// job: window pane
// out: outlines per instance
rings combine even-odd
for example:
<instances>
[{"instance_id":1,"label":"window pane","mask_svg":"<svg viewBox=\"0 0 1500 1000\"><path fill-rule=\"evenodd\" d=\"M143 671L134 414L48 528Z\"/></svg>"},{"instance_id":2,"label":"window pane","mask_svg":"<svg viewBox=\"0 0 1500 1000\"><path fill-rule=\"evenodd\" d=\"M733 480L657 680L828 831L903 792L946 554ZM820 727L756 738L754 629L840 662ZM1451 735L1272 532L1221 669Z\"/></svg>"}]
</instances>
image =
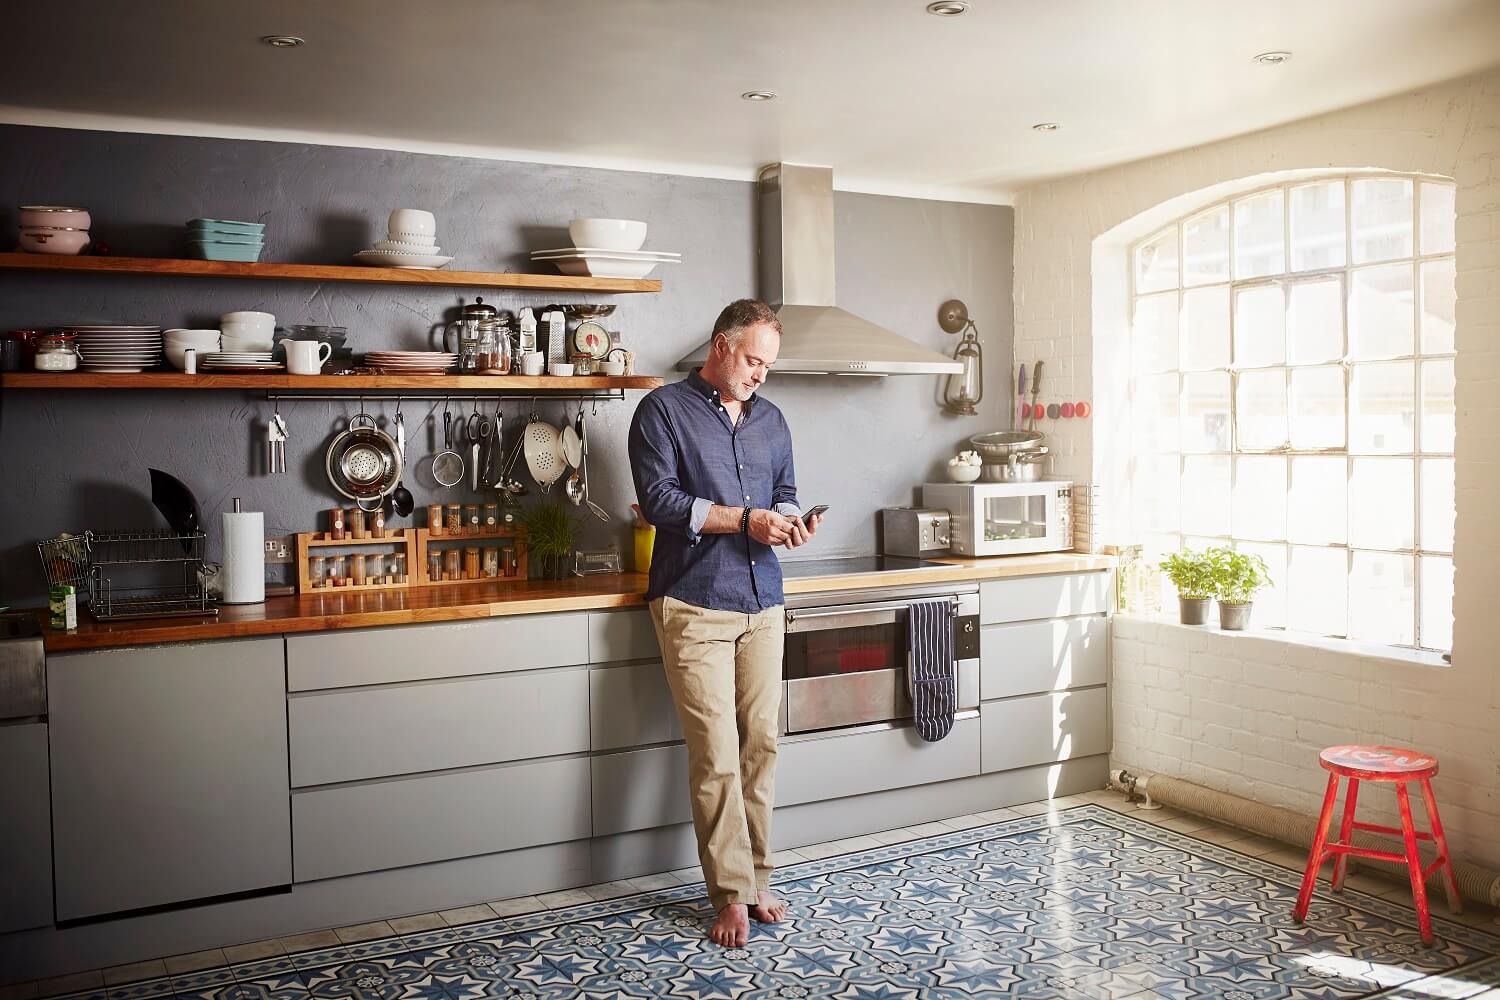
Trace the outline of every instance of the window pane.
<instances>
[{"instance_id":1,"label":"window pane","mask_svg":"<svg viewBox=\"0 0 1500 1000\"><path fill-rule=\"evenodd\" d=\"M1337 278L1298 282L1291 286L1287 320L1288 338L1288 360L1295 365L1340 360L1344 355L1343 310L1342 282Z\"/></svg>"},{"instance_id":2,"label":"window pane","mask_svg":"<svg viewBox=\"0 0 1500 1000\"><path fill-rule=\"evenodd\" d=\"M1178 238L1177 229L1175 225L1138 247L1135 253L1135 292L1144 293L1176 288L1178 279Z\"/></svg>"},{"instance_id":3,"label":"window pane","mask_svg":"<svg viewBox=\"0 0 1500 1000\"><path fill-rule=\"evenodd\" d=\"M1258 627L1280 628L1286 626L1287 562L1286 545L1278 543L1236 542L1235 548L1239 551L1260 556L1265 561L1272 583L1255 594L1252 624Z\"/></svg>"},{"instance_id":4,"label":"window pane","mask_svg":"<svg viewBox=\"0 0 1500 1000\"><path fill-rule=\"evenodd\" d=\"M1327 635L1342 636L1347 632L1347 551L1340 548L1316 548L1293 546L1288 574L1288 628Z\"/></svg>"},{"instance_id":5,"label":"window pane","mask_svg":"<svg viewBox=\"0 0 1500 1000\"><path fill-rule=\"evenodd\" d=\"M1420 460L1420 548L1441 552L1451 552L1453 547L1455 516L1455 464L1453 459L1440 458Z\"/></svg>"},{"instance_id":6,"label":"window pane","mask_svg":"<svg viewBox=\"0 0 1500 1000\"><path fill-rule=\"evenodd\" d=\"M1185 532L1201 535L1229 535L1231 498L1230 477L1230 459L1226 456L1186 456L1183 461L1182 490L1182 525Z\"/></svg>"},{"instance_id":7,"label":"window pane","mask_svg":"<svg viewBox=\"0 0 1500 1000\"><path fill-rule=\"evenodd\" d=\"M1353 366L1351 383L1349 433L1351 451L1359 453L1409 453L1413 451L1415 415L1413 363L1408 361Z\"/></svg>"},{"instance_id":8,"label":"window pane","mask_svg":"<svg viewBox=\"0 0 1500 1000\"><path fill-rule=\"evenodd\" d=\"M1413 256L1413 220L1412 181L1403 179L1365 179L1352 181L1352 232L1353 262L1357 264Z\"/></svg>"},{"instance_id":9,"label":"window pane","mask_svg":"<svg viewBox=\"0 0 1500 1000\"><path fill-rule=\"evenodd\" d=\"M1175 291L1137 298L1132 329L1131 351L1133 370L1137 373L1171 371L1176 367L1178 350L1177 342L1178 296Z\"/></svg>"},{"instance_id":10,"label":"window pane","mask_svg":"<svg viewBox=\"0 0 1500 1000\"><path fill-rule=\"evenodd\" d=\"M1354 271L1350 300L1350 357L1363 360L1413 355L1413 283L1412 268L1409 263Z\"/></svg>"},{"instance_id":11,"label":"window pane","mask_svg":"<svg viewBox=\"0 0 1500 1000\"><path fill-rule=\"evenodd\" d=\"M1420 221L1421 231L1420 252L1425 255L1453 251L1455 247L1455 185L1424 182L1420 186Z\"/></svg>"},{"instance_id":12,"label":"window pane","mask_svg":"<svg viewBox=\"0 0 1500 1000\"><path fill-rule=\"evenodd\" d=\"M1407 555L1357 550L1353 553L1349 585L1353 599L1349 604L1349 638L1368 642L1410 646L1414 641L1414 557Z\"/></svg>"},{"instance_id":13,"label":"window pane","mask_svg":"<svg viewBox=\"0 0 1500 1000\"><path fill-rule=\"evenodd\" d=\"M1341 366L1292 369L1291 374L1290 397L1290 442L1293 449L1308 450L1343 447L1345 442L1345 386L1344 371Z\"/></svg>"},{"instance_id":14,"label":"window pane","mask_svg":"<svg viewBox=\"0 0 1500 1000\"><path fill-rule=\"evenodd\" d=\"M1284 199L1282 190L1278 188L1236 202L1233 207L1234 271L1235 278L1250 278L1281 273L1285 271Z\"/></svg>"},{"instance_id":15,"label":"window pane","mask_svg":"<svg viewBox=\"0 0 1500 1000\"><path fill-rule=\"evenodd\" d=\"M1281 456L1242 456L1235 459L1231 534L1236 538L1267 540L1280 540L1286 537L1287 459Z\"/></svg>"},{"instance_id":16,"label":"window pane","mask_svg":"<svg viewBox=\"0 0 1500 1000\"><path fill-rule=\"evenodd\" d=\"M1451 558L1437 557L1424 557L1420 559L1421 594L1420 646L1447 651L1452 648L1452 628L1453 564Z\"/></svg>"},{"instance_id":17,"label":"window pane","mask_svg":"<svg viewBox=\"0 0 1500 1000\"><path fill-rule=\"evenodd\" d=\"M1238 367L1259 367L1285 363L1285 297L1280 285L1264 285L1237 290L1235 301L1234 362Z\"/></svg>"},{"instance_id":18,"label":"window pane","mask_svg":"<svg viewBox=\"0 0 1500 1000\"><path fill-rule=\"evenodd\" d=\"M1135 478L1132 487L1132 496L1137 505L1137 522L1142 529L1152 532L1174 532L1179 529L1180 519L1179 513L1181 490L1180 468L1181 460L1177 455L1153 455L1137 457Z\"/></svg>"},{"instance_id":19,"label":"window pane","mask_svg":"<svg viewBox=\"0 0 1500 1000\"><path fill-rule=\"evenodd\" d=\"M1424 361L1421 366L1421 421L1421 450L1425 452L1453 452L1455 437L1455 379L1453 358Z\"/></svg>"},{"instance_id":20,"label":"window pane","mask_svg":"<svg viewBox=\"0 0 1500 1000\"><path fill-rule=\"evenodd\" d=\"M1286 370L1278 368L1266 371L1241 371L1236 377L1237 388L1236 409L1236 448L1253 451L1266 451L1284 447L1287 442L1287 403Z\"/></svg>"},{"instance_id":21,"label":"window pane","mask_svg":"<svg viewBox=\"0 0 1500 1000\"><path fill-rule=\"evenodd\" d=\"M1349 541L1351 545L1367 548L1392 550L1413 548L1414 538L1414 487L1413 462L1407 459L1357 458L1352 461L1353 469L1348 487Z\"/></svg>"},{"instance_id":22,"label":"window pane","mask_svg":"<svg viewBox=\"0 0 1500 1000\"><path fill-rule=\"evenodd\" d=\"M1184 452L1228 451L1230 447L1230 377L1228 373L1203 373L1182 375L1181 447Z\"/></svg>"},{"instance_id":23,"label":"window pane","mask_svg":"<svg viewBox=\"0 0 1500 1000\"><path fill-rule=\"evenodd\" d=\"M1456 295L1454 258L1425 262L1421 267L1421 350L1425 353L1449 353L1455 350L1454 332Z\"/></svg>"},{"instance_id":24,"label":"window pane","mask_svg":"<svg viewBox=\"0 0 1500 1000\"><path fill-rule=\"evenodd\" d=\"M1347 514L1348 463L1346 457L1340 456L1299 456L1291 458L1291 483L1287 502L1288 536L1292 541L1314 544L1343 544L1347 536Z\"/></svg>"},{"instance_id":25,"label":"window pane","mask_svg":"<svg viewBox=\"0 0 1500 1000\"><path fill-rule=\"evenodd\" d=\"M1180 326L1181 370L1226 369L1230 360L1229 325L1229 287L1225 285L1184 291L1182 299L1182 318Z\"/></svg>"},{"instance_id":26,"label":"window pane","mask_svg":"<svg viewBox=\"0 0 1500 1000\"><path fill-rule=\"evenodd\" d=\"M1139 454L1179 451L1179 384L1177 374L1158 375L1138 376L1134 381L1132 413L1134 417L1134 450Z\"/></svg>"},{"instance_id":27,"label":"window pane","mask_svg":"<svg viewBox=\"0 0 1500 1000\"><path fill-rule=\"evenodd\" d=\"M1292 187L1290 204L1292 271L1304 271L1344 266L1345 262L1346 221L1345 217L1344 182L1340 180Z\"/></svg>"},{"instance_id":28,"label":"window pane","mask_svg":"<svg viewBox=\"0 0 1500 1000\"><path fill-rule=\"evenodd\" d=\"M1229 273L1229 207L1225 205L1183 222L1183 282L1186 287L1228 280Z\"/></svg>"}]
</instances>

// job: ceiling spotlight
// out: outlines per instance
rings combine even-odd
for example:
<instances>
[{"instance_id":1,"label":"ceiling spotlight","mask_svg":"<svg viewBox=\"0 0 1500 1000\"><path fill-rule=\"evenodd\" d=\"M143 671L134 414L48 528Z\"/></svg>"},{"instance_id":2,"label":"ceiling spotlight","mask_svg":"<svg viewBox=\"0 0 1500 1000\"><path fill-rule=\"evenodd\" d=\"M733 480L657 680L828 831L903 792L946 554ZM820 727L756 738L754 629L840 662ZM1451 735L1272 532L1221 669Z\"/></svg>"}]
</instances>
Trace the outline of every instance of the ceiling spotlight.
<instances>
[{"instance_id":1,"label":"ceiling spotlight","mask_svg":"<svg viewBox=\"0 0 1500 1000\"><path fill-rule=\"evenodd\" d=\"M963 0L935 0L926 6L927 13L943 17L952 17L964 14L969 8L969 4Z\"/></svg>"},{"instance_id":2,"label":"ceiling spotlight","mask_svg":"<svg viewBox=\"0 0 1500 1000\"><path fill-rule=\"evenodd\" d=\"M1032 125L1032 129L1039 132L1054 132L1058 130L1060 126L1057 122L1044 122Z\"/></svg>"},{"instance_id":3,"label":"ceiling spotlight","mask_svg":"<svg viewBox=\"0 0 1500 1000\"><path fill-rule=\"evenodd\" d=\"M305 44L305 40L300 37L288 35L270 35L261 37L260 41L270 46L278 48L291 48L301 46Z\"/></svg>"},{"instance_id":4,"label":"ceiling spotlight","mask_svg":"<svg viewBox=\"0 0 1500 1000\"><path fill-rule=\"evenodd\" d=\"M1283 64L1290 60L1292 53L1287 51L1272 51L1259 54L1254 57L1254 60L1261 65L1274 66Z\"/></svg>"},{"instance_id":5,"label":"ceiling spotlight","mask_svg":"<svg viewBox=\"0 0 1500 1000\"><path fill-rule=\"evenodd\" d=\"M741 95L742 99L753 102L768 102L776 99L778 95L775 92L758 90L746 92Z\"/></svg>"}]
</instances>

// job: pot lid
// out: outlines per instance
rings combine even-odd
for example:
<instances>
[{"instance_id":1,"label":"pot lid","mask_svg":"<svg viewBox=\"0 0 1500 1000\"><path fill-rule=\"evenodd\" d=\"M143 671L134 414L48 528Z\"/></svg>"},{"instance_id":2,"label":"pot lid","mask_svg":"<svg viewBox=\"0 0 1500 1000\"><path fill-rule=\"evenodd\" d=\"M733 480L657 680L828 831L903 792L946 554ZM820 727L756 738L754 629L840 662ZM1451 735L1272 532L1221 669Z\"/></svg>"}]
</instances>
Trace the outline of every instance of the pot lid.
<instances>
[{"instance_id":1,"label":"pot lid","mask_svg":"<svg viewBox=\"0 0 1500 1000\"><path fill-rule=\"evenodd\" d=\"M497 317L498 309L492 305L483 302L482 297L476 297L475 303L463 305L460 309L460 318L466 320L476 320Z\"/></svg>"}]
</instances>

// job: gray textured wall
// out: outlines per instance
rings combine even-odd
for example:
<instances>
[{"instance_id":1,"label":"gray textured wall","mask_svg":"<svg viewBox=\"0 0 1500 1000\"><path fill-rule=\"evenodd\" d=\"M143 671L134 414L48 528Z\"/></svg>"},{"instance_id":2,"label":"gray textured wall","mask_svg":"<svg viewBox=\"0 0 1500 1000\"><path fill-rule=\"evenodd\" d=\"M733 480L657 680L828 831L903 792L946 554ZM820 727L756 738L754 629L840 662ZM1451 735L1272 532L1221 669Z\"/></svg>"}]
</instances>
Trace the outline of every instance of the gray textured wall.
<instances>
[{"instance_id":1,"label":"gray textured wall","mask_svg":"<svg viewBox=\"0 0 1500 1000\"><path fill-rule=\"evenodd\" d=\"M661 295L589 296L500 292L485 298L511 310L559 301L617 301L615 320L643 373L661 373L699 344L725 301L755 293L753 187L749 183L321 146L0 126L0 232L13 232L16 204L82 204L94 214L94 236L121 255L176 256L183 252L181 224L194 216L266 221L265 261L340 262L382 235L389 208L424 207L437 213L439 242L465 270L529 270L527 250L566 244L566 219L591 215L649 219L648 248L681 251L684 263L664 269ZM833 504L823 532L799 557L873 553L876 507L913 501L913 486L935 475L967 434L1003 425L1011 353L1012 209L840 193L836 199L839 304L935 348L950 352L955 341L936 327L936 306L954 295L967 300L987 350L985 417L960 420L939 412L932 377L771 379L764 392L787 412L793 430L802 501ZM303 402L282 405L290 430L287 476L260 475L262 427L271 405L254 392L25 392L0 393L0 603L38 603L44 590L33 542L61 531L154 526L147 467L171 470L195 490L211 526L235 495L265 514L268 532L311 530L337 498L320 469L324 445L358 404ZM143 276L77 276L0 272L0 329L108 322L210 327L229 309L269 310L282 322L348 325L354 350L425 347L431 324L460 301L459 290ZM614 526L583 520L582 545L619 541L628 558L628 504L634 500L623 445L636 393L625 402L603 403L591 427L593 497L616 516ZM407 403L409 449L420 474L406 479L418 502L470 498L466 489L440 490L424 469L442 422L414 425L430 404ZM501 407L515 430L529 407L523 399ZM564 403L541 403L543 417L561 421ZM389 417L395 403L373 400L371 410Z\"/></svg>"}]
</instances>

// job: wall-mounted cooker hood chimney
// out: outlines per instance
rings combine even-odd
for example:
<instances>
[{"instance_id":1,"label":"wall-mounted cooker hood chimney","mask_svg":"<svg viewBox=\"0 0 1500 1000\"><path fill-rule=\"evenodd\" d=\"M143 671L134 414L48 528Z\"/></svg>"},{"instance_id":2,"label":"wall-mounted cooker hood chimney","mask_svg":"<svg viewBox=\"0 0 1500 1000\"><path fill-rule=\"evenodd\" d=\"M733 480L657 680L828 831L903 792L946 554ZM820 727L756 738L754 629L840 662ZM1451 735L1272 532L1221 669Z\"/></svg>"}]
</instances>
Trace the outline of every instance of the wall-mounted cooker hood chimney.
<instances>
[{"instance_id":1,"label":"wall-mounted cooker hood chimney","mask_svg":"<svg viewBox=\"0 0 1500 1000\"><path fill-rule=\"evenodd\" d=\"M835 306L834 205L831 168L780 163L765 167L758 176L760 229L759 273L761 298L775 309L784 329L774 373L791 373L880 376L902 374L958 374L963 366L950 357L916 343ZM678 370L690 370L705 362L708 344L677 363Z\"/></svg>"}]
</instances>

